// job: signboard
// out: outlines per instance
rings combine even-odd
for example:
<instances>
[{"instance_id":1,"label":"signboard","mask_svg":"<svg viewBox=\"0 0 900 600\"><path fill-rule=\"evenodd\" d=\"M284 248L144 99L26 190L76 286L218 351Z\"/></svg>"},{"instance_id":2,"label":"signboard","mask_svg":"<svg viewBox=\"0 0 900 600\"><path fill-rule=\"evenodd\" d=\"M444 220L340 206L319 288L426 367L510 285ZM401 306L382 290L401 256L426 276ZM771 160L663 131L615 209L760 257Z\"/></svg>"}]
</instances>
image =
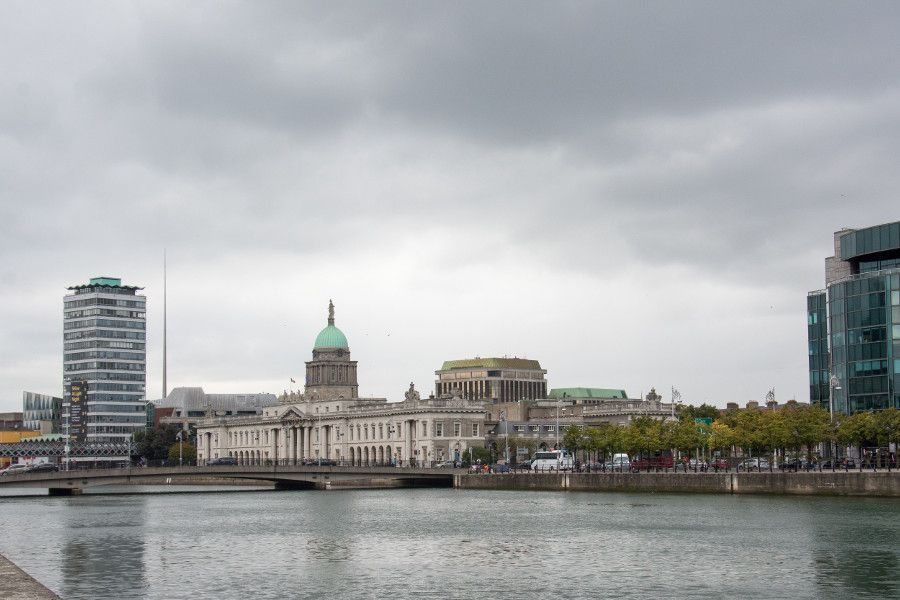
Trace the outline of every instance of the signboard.
<instances>
[{"instance_id":1,"label":"signboard","mask_svg":"<svg viewBox=\"0 0 900 600\"><path fill-rule=\"evenodd\" d=\"M69 383L69 407L68 434L78 442L82 442L86 441L87 402L88 398L87 395L88 387L86 381L73 381Z\"/></svg>"},{"instance_id":2,"label":"signboard","mask_svg":"<svg viewBox=\"0 0 900 600\"><path fill-rule=\"evenodd\" d=\"M700 418L696 418L694 419L695 423L700 424L704 424L708 426L711 426L713 422L713 419L709 417L702 417Z\"/></svg>"}]
</instances>

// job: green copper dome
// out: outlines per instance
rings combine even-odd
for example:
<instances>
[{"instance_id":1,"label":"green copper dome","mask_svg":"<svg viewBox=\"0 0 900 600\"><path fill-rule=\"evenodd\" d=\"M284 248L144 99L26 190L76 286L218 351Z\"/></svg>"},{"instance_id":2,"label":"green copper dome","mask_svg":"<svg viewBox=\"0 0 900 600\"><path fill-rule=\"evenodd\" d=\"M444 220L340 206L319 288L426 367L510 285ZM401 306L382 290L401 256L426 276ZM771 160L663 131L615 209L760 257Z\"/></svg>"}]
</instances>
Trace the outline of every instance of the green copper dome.
<instances>
[{"instance_id":1,"label":"green copper dome","mask_svg":"<svg viewBox=\"0 0 900 600\"><path fill-rule=\"evenodd\" d=\"M336 348L349 349L347 340L343 332L334 325L327 325L318 335L315 341L314 349L331 348Z\"/></svg>"},{"instance_id":2,"label":"green copper dome","mask_svg":"<svg viewBox=\"0 0 900 600\"><path fill-rule=\"evenodd\" d=\"M329 303L328 324L318 335L315 341L314 349L335 348L339 348L349 350L347 339L343 332L334 325L334 306L330 299Z\"/></svg>"}]
</instances>

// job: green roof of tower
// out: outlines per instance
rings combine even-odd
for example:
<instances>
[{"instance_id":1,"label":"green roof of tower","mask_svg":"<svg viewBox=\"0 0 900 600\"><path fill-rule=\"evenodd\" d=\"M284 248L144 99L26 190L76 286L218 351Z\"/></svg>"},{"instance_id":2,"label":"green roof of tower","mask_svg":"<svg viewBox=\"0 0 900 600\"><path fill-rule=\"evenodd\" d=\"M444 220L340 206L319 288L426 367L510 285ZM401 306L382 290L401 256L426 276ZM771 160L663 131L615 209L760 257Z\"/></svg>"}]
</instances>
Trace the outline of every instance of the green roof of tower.
<instances>
[{"instance_id":1,"label":"green roof of tower","mask_svg":"<svg viewBox=\"0 0 900 600\"><path fill-rule=\"evenodd\" d=\"M576 388L557 388L551 389L548 393L548 398L560 398L564 397L575 398L623 399L629 398L625 390L594 388L574 387Z\"/></svg>"}]
</instances>

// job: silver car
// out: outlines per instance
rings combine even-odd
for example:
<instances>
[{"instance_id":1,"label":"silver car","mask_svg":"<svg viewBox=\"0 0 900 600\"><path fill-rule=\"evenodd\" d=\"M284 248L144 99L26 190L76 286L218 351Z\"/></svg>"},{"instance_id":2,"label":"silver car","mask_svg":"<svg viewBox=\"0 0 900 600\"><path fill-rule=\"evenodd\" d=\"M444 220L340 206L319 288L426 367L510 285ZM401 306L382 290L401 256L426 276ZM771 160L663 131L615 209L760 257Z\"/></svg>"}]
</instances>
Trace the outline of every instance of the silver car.
<instances>
[{"instance_id":1,"label":"silver car","mask_svg":"<svg viewBox=\"0 0 900 600\"><path fill-rule=\"evenodd\" d=\"M25 473L30 470L31 466L26 464L13 464L8 467L0 472L0 476L13 475Z\"/></svg>"}]
</instances>

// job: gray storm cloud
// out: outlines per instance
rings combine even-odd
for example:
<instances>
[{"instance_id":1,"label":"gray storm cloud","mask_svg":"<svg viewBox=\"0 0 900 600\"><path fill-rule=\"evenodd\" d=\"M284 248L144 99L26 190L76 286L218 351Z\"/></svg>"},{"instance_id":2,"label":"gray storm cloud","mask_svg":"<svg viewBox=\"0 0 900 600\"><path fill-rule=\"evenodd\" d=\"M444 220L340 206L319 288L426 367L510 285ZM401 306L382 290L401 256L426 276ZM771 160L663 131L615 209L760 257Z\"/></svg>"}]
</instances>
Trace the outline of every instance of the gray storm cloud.
<instances>
[{"instance_id":1,"label":"gray storm cloud","mask_svg":"<svg viewBox=\"0 0 900 600\"><path fill-rule=\"evenodd\" d=\"M331 296L359 364L363 392L397 396L411 379L426 390L441 360L481 354L528 354L549 369L550 384L625 387L631 394L677 384L689 402L760 399L774 385L782 397L806 398L805 291L820 287L834 229L897 220L900 75L898 69L900 12L895 3L641 3L209 3L84 3L51 6L9 2L0 7L0 277L4 285L0 331L0 410L18 406L22 390L61 392L61 299L66 287L102 273L145 287L150 303L148 398L160 394L161 248L170 255L170 383L224 391L279 391L300 372Z\"/></svg>"}]
</instances>

